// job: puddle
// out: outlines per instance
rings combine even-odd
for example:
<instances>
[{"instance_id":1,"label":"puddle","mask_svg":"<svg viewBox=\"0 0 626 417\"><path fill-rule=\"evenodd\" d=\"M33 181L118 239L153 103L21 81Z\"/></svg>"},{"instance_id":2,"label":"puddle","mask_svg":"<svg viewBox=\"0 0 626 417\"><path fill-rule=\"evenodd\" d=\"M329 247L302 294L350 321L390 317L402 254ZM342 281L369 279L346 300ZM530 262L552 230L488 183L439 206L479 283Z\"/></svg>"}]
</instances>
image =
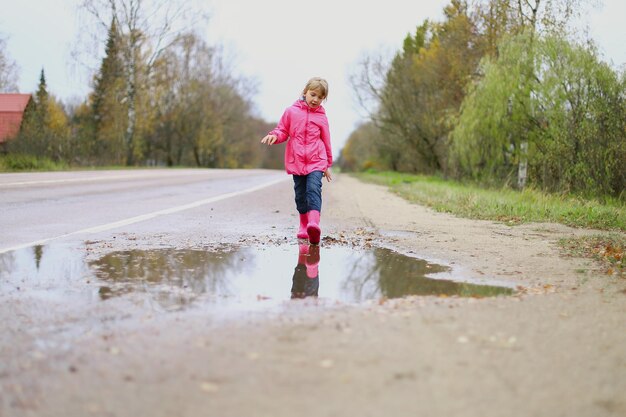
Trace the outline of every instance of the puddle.
<instances>
[{"instance_id":1,"label":"puddle","mask_svg":"<svg viewBox=\"0 0 626 417\"><path fill-rule=\"evenodd\" d=\"M227 248L219 251L163 249L114 252L90 263L84 262L84 249L74 249L62 246L39 246L0 255L0 283L2 291L40 290L51 296L78 292L76 282L89 283L89 298L104 301L126 297L167 310L174 310L204 305L253 308L271 305L295 298L316 297L326 300L347 303L356 303L383 298L397 298L410 295L435 296L487 297L514 294L514 287L488 285L482 282L454 281L450 268L381 248L321 247L302 244L270 247Z\"/></svg>"}]
</instances>

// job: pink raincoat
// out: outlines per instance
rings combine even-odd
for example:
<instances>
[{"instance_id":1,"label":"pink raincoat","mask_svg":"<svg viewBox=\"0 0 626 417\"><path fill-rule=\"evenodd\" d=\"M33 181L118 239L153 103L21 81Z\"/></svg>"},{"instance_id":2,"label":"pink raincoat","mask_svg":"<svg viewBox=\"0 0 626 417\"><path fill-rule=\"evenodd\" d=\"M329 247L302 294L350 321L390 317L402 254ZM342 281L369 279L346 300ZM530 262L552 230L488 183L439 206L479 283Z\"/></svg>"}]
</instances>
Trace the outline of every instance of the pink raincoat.
<instances>
[{"instance_id":1,"label":"pink raincoat","mask_svg":"<svg viewBox=\"0 0 626 417\"><path fill-rule=\"evenodd\" d=\"M276 144L287 141L285 153L285 168L288 174L301 175L306 175L314 171L323 171L332 166L332 154L328 121L323 107L310 108L305 100L301 99L285 110L276 128L269 133L277 137Z\"/></svg>"}]
</instances>

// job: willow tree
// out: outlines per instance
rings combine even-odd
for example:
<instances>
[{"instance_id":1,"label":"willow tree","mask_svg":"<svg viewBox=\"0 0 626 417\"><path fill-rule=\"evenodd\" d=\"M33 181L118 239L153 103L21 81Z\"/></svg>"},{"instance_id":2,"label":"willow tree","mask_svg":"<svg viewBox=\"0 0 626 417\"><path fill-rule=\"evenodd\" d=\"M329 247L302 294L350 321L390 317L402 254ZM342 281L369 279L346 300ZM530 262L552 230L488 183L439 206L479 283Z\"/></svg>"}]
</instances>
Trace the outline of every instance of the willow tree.
<instances>
[{"instance_id":1,"label":"willow tree","mask_svg":"<svg viewBox=\"0 0 626 417\"><path fill-rule=\"evenodd\" d=\"M534 121L541 132L533 143L529 163L530 174L535 183L549 190L581 192L590 195L608 195L626 198L626 171L623 166L626 161L626 86L623 82L624 73L620 74L599 59L596 50L588 45L580 45L552 35L543 39L539 49L541 54L536 66L537 85L533 97L536 112Z\"/></svg>"},{"instance_id":2,"label":"willow tree","mask_svg":"<svg viewBox=\"0 0 626 417\"><path fill-rule=\"evenodd\" d=\"M530 104L526 99L530 93L528 89L530 85L527 81L527 44L528 40L526 35L518 35L505 42L499 43L499 52L497 57L487 57L481 62L480 71L483 75L481 79L471 87L468 95L462 104L460 116L451 135L451 165L455 168L457 177L468 177L484 181L506 181L512 178L518 165L520 141L527 141L529 134L529 113L526 107Z\"/></svg>"},{"instance_id":3,"label":"willow tree","mask_svg":"<svg viewBox=\"0 0 626 417\"><path fill-rule=\"evenodd\" d=\"M578 0L489 0L489 4L497 10L503 10L507 16L507 21L510 25L510 34L524 34L517 40L523 40L522 45L523 51L518 57L519 61L516 66L521 72L517 81L518 91L509 98L509 107L516 104L526 109L527 113L532 113L531 103L532 85L534 81L535 40L537 31L539 27L551 30L562 30L562 24L568 21L572 14L571 6L575 4ZM509 144L517 161L517 188L525 187L527 176L528 144L530 139L528 135L531 130L528 126L524 126L516 131L522 135L513 136ZM523 124L528 118L518 118L515 122Z\"/></svg>"},{"instance_id":4,"label":"willow tree","mask_svg":"<svg viewBox=\"0 0 626 417\"><path fill-rule=\"evenodd\" d=\"M490 0L483 3L478 9L483 28L487 37L487 49L494 52L485 56L478 72L481 76L470 89L470 93L463 105L461 116L452 136L452 163L457 170L457 174L499 182L515 183L520 189L526 182L529 150L542 134L537 121L541 117L536 98L540 83L538 76L542 60L537 51L546 36L568 38L568 25L586 2L582 0Z\"/></svg>"},{"instance_id":5,"label":"willow tree","mask_svg":"<svg viewBox=\"0 0 626 417\"><path fill-rule=\"evenodd\" d=\"M565 38L552 35L536 39L533 54L532 80L528 83L526 61L528 34L519 34L500 44L500 53L497 59L486 59L480 67L485 76L471 91L464 103L458 125L453 133L452 157L460 175L482 180L501 182L514 182L520 156L517 151L522 140L529 144L526 153L530 184L552 191L580 192L591 195L611 195L618 198L626 187L626 176L623 166L626 156L626 87L623 74L619 74L599 59L593 47L578 44Z\"/></svg>"}]
</instances>

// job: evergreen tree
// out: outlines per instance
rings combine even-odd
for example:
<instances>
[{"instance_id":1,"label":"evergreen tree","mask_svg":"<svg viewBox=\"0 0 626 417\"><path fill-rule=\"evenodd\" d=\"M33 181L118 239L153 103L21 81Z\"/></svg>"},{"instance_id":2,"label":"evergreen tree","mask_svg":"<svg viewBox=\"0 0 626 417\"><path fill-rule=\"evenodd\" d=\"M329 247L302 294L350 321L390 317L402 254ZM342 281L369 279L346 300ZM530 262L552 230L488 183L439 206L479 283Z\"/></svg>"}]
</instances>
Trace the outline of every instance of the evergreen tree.
<instances>
[{"instance_id":1,"label":"evergreen tree","mask_svg":"<svg viewBox=\"0 0 626 417\"><path fill-rule=\"evenodd\" d=\"M47 125L49 120L48 109L49 93L48 95L46 80L45 75L43 67L40 74L40 79L35 99L36 103L36 110L38 126L37 126L40 133L43 134Z\"/></svg>"},{"instance_id":2,"label":"evergreen tree","mask_svg":"<svg viewBox=\"0 0 626 417\"><path fill-rule=\"evenodd\" d=\"M49 95L48 93L44 69L42 67L38 87L34 99L30 102L26 109L19 137L12 145L12 150L18 152L43 157L47 155L48 151L48 140L46 127L49 119L48 110Z\"/></svg>"},{"instance_id":3,"label":"evergreen tree","mask_svg":"<svg viewBox=\"0 0 626 417\"><path fill-rule=\"evenodd\" d=\"M66 115L62 105L58 102L48 93L45 72L41 69L39 84L34 98L25 109L24 117L18 138L10 144L10 151L40 157L49 158L55 161L65 160L70 147L68 143L69 137L69 132Z\"/></svg>"},{"instance_id":4,"label":"evergreen tree","mask_svg":"<svg viewBox=\"0 0 626 417\"><path fill-rule=\"evenodd\" d=\"M92 107L95 134L92 149L93 154L98 158L98 163L106 163L123 164L125 156L124 143L124 135L126 127L125 115L127 111L126 106L123 102L124 92L123 64L120 49L120 35L114 18L110 25L104 57L101 64L99 72L95 79L94 91L92 95Z\"/></svg>"}]
</instances>

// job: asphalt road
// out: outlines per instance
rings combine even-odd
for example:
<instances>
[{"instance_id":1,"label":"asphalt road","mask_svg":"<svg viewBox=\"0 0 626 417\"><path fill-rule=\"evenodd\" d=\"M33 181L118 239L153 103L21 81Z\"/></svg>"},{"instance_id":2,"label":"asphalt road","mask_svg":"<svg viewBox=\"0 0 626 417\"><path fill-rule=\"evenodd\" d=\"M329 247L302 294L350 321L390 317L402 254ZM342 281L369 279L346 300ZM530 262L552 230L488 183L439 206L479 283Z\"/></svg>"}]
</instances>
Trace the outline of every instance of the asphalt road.
<instances>
[{"instance_id":1,"label":"asphalt road","mask_svg":"<svg viewBox=\"0 0 626 417\"><path fill-rule=\"evenodd\" d=\"M188 169L175 170L154 169L154 170L96 171L0 174L0 253L70 237L84 237L106 231L119 229L134 223L154 221L162 216L187 210L255 191L288 179L284 172L260 170L222 170Z\"/></svg>"},{"instance_id":2,"label":"asphalt road","mask_svg":"<svg viewBox=\"0 0 626 417\"><path fill-rule=\"evenodd\" d=\"M182 416L258 417L405 416L619 417L626 415L625 299L626 285L622 277L610 276L589 260L563 256L557 244L561 239L596 233L552 224L507 225L496 222L458 218L407 202L383 188L340 174L324 187L323 238L319 253L319 299L290 300L295 262L301 263L292 183L284 171L140 170L132 171L20 174L0 174L0 416L30 417L141 416L161 417ZM454 267L460 278L514 281L518 294L498 297L418 296L353 303L339 301L323 292L346 277L331 278L334 251L362 252L373 247L387 247ZM211 265L241 271L253 300L242 309L225 309L208 284L220 282ZM281 297L267 298L270 278L277 278ZM368 282L367 276L356 273L352 283ZM254 273L269 264L272 276ZM115 271L137 273L120 278ZM284 270L278 257L288 256ZM155 266L156 274L147 275L148 266ZM261 254L253 259L250 249Z\"/></svg>"}]
</instances>

